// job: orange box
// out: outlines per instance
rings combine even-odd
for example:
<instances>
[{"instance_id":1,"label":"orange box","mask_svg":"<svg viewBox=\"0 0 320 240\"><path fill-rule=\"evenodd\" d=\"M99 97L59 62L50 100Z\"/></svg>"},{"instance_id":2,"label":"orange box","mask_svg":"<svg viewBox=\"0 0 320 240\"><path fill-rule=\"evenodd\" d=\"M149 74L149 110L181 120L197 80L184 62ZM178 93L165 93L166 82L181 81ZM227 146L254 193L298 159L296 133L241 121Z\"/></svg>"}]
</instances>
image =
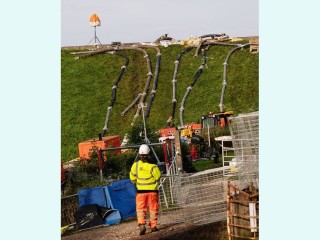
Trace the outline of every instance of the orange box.
<instances>
[{"instance_id":1,"label":"orange box","mask_svg":"<svg viewBox=\"0 0 320 240\"><path fill-rule=\"evenodd\" d=\"M97 149L102 148L100 149L115 147L119 147L121 146L120 139L118 135L114 135L116 136L112 136L102 137L102 140L97 139L93 139L87 140L78 144L79 155L81 159L82 158L89 159L90 157L91 152L96 148ZM120 149L118 150L114 150L114 151L117 155L122 153Z\"/></svg>"},{"instance_id":2,"label":"orange box","mask_svg":"<svg viewBox=\"0 0 320 240\"><path fill-rule=\"evenodd\" d=\"M165 128L163 129L158 130L160 131L161 138L162 137L164 137L173 136L176 129L177 128Z\"/></svg>"}]
</instances>

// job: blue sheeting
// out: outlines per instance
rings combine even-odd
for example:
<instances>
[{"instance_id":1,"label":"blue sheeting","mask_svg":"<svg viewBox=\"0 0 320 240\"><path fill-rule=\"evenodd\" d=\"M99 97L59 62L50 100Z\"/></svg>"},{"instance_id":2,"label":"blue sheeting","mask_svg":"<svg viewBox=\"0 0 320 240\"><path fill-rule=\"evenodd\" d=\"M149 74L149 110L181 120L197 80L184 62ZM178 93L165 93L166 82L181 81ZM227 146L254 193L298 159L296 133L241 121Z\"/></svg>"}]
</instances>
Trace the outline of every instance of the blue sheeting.
<instances>
[{"instance_id":1,"label":"blue sheeting","mask_svg":"<svg viewBox=\"0 0 320 240\"><path fill-rule=\"evenodd\" d=\"M106 196L104 190L102 186L97 186L99 187L95 187L83 189L78 191L79 207L89 205L96 204L101 207L107 207L107 201Z\"/></svg>"},{"instance_id":2,"label":"blue sheeting","mask_svg":"<svg viewBox=\"0 0 320 240\"><path fill-rule=\"evenodd\" d=\"M120 223L121 219L121 216L119 211L115 209L110 210L112 211L104 220L104 224L107 225L116 224Z\"/></svg>"},{"instance_id":3,"label":"blue sheeting","mask_svg":"<svg viewBox=\"0 0 320 240\"><path fill-rule=\"evenodd\" d=\"M106 198L109 206L107 207L111 208L119 210L119 211L121 215L121 219L125 219L127 218L136 216L136 205L135 201L136 193L136 189L135 185L131 183L130 179L126 179L120 181L114 182L109 186L104 187L105 193Z\"/></svg>"},{"instance_id":4,"label":"blue sheeting","mask_svg":"<svg viewBox=\"0 0 320 240\"><path fill-rule=\"evenodd\" d=\"M83 189L78 191L79 207L84 206L96 204L98 206L110 209L118 210L121 216L121 219L125 219L136 216L136 205L135 201L136 193L136 189L135 185L131 183L130 179L127 179L115 182L114 182L109 186L104 187L100 186ZM117 219L115 212L114 214L113 220ZM105 224L110 224L109 222Z\"/></svg>"}]
</instances>

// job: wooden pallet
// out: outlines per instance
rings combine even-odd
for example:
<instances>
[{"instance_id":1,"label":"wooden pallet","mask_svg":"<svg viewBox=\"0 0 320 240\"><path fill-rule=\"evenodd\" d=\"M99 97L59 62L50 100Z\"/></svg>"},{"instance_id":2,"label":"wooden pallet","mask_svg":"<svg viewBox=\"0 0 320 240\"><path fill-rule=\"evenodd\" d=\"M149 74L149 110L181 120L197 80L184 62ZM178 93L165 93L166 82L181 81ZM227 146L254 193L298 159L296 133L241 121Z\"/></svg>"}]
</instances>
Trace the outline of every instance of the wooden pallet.
<instances>
[{"instance_id":1,"label":"wooden pallet","mask_svg":"<svg viewBox=\"0 0 320 240\"><path fill-rule=\"evenodd\" d=\"M259 39L257 38L253 38L248 42L253 43L257 45L250 45L250 53L258 53L259 51Z\"/></svg>"}]
</instances>

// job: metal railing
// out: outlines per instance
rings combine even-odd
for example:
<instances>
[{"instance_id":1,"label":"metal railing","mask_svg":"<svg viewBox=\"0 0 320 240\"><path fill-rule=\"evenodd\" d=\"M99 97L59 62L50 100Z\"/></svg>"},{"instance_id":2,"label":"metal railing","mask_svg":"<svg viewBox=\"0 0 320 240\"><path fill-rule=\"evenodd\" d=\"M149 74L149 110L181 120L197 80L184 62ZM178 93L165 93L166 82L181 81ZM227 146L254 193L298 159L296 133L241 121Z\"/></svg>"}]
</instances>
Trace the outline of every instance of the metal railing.
<instances>
[{"instance_id":1,"label":"metal railing","mask_svg":"<svg viewBox=\"0 0 320 240\"><path fill-rule=\"evenodd\" d=\"M227 182L223 175L223 171L220 167L219 169L212 169L192 174L182 174L171 176L165 176L161 178L161 186L159 190L160 217L170 216L166 222L169 223L192 222L196 224L203 224L226 220L226 206L227 186Z\"/></svg>"}]
</instances>

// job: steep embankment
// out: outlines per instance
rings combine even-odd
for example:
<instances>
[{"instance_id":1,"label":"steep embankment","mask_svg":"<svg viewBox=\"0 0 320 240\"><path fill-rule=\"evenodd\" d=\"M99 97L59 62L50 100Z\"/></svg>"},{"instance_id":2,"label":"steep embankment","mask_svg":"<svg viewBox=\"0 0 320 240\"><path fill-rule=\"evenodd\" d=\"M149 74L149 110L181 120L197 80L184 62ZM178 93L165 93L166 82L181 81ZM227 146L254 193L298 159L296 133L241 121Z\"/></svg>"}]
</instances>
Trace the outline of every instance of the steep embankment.
<instances>
[{"instance_id":1,"label":"steep embankment","mask_svg":"<svg viewBox=\"0 0 320 240\"><path fill-rule=\"evenodd\" d=\"M96 55L86 58L75 60L74 50L62 50L61 55L61 154L62 162L78 157L77 143L93 138L97 138L103 127L106 119L106 114L112 98L112 88L125 60L118 55L107 53ZM258 98L259 88L259 54L251 54L248 47L233 53L228 62L227 75L227 85L224 97L224 111L233 110L236 114L257 111L259 106ZM222 87L224 63L228 53L235 47L231 46L211 46L206 55L206 62L201 75L192 89L186 100L184 110L184 123L196 122L209 111L219 112L219 105ZM120 52L129 58L129 63L120 80L117 89L116 101L111 111L107 135L119 135L123 137L130 125L136 112L137 106L127 112L123 117L120 113L131 104L138 94L143 92L148 72L146 61L143 53L135 50L123 50ZM172 80L175 67L174 63L178 55L186 49L181 45L173 45L166 48L160 47L162 53L158 81L158 86L147 123L151 128L158 129L164 127L171 113L172 105ZM183 96L193 80L202 62L201 54L195 58L196 47L182 56L176 78L177 91L176 95L177 103L174 122L179 125L179 113ZM153 48L147 48L146 50L150 57L153 74L155 70L157 51ZM154 77L153 75L145 101L148 102L152 88Z\"/></svg>"}]
</instances>

